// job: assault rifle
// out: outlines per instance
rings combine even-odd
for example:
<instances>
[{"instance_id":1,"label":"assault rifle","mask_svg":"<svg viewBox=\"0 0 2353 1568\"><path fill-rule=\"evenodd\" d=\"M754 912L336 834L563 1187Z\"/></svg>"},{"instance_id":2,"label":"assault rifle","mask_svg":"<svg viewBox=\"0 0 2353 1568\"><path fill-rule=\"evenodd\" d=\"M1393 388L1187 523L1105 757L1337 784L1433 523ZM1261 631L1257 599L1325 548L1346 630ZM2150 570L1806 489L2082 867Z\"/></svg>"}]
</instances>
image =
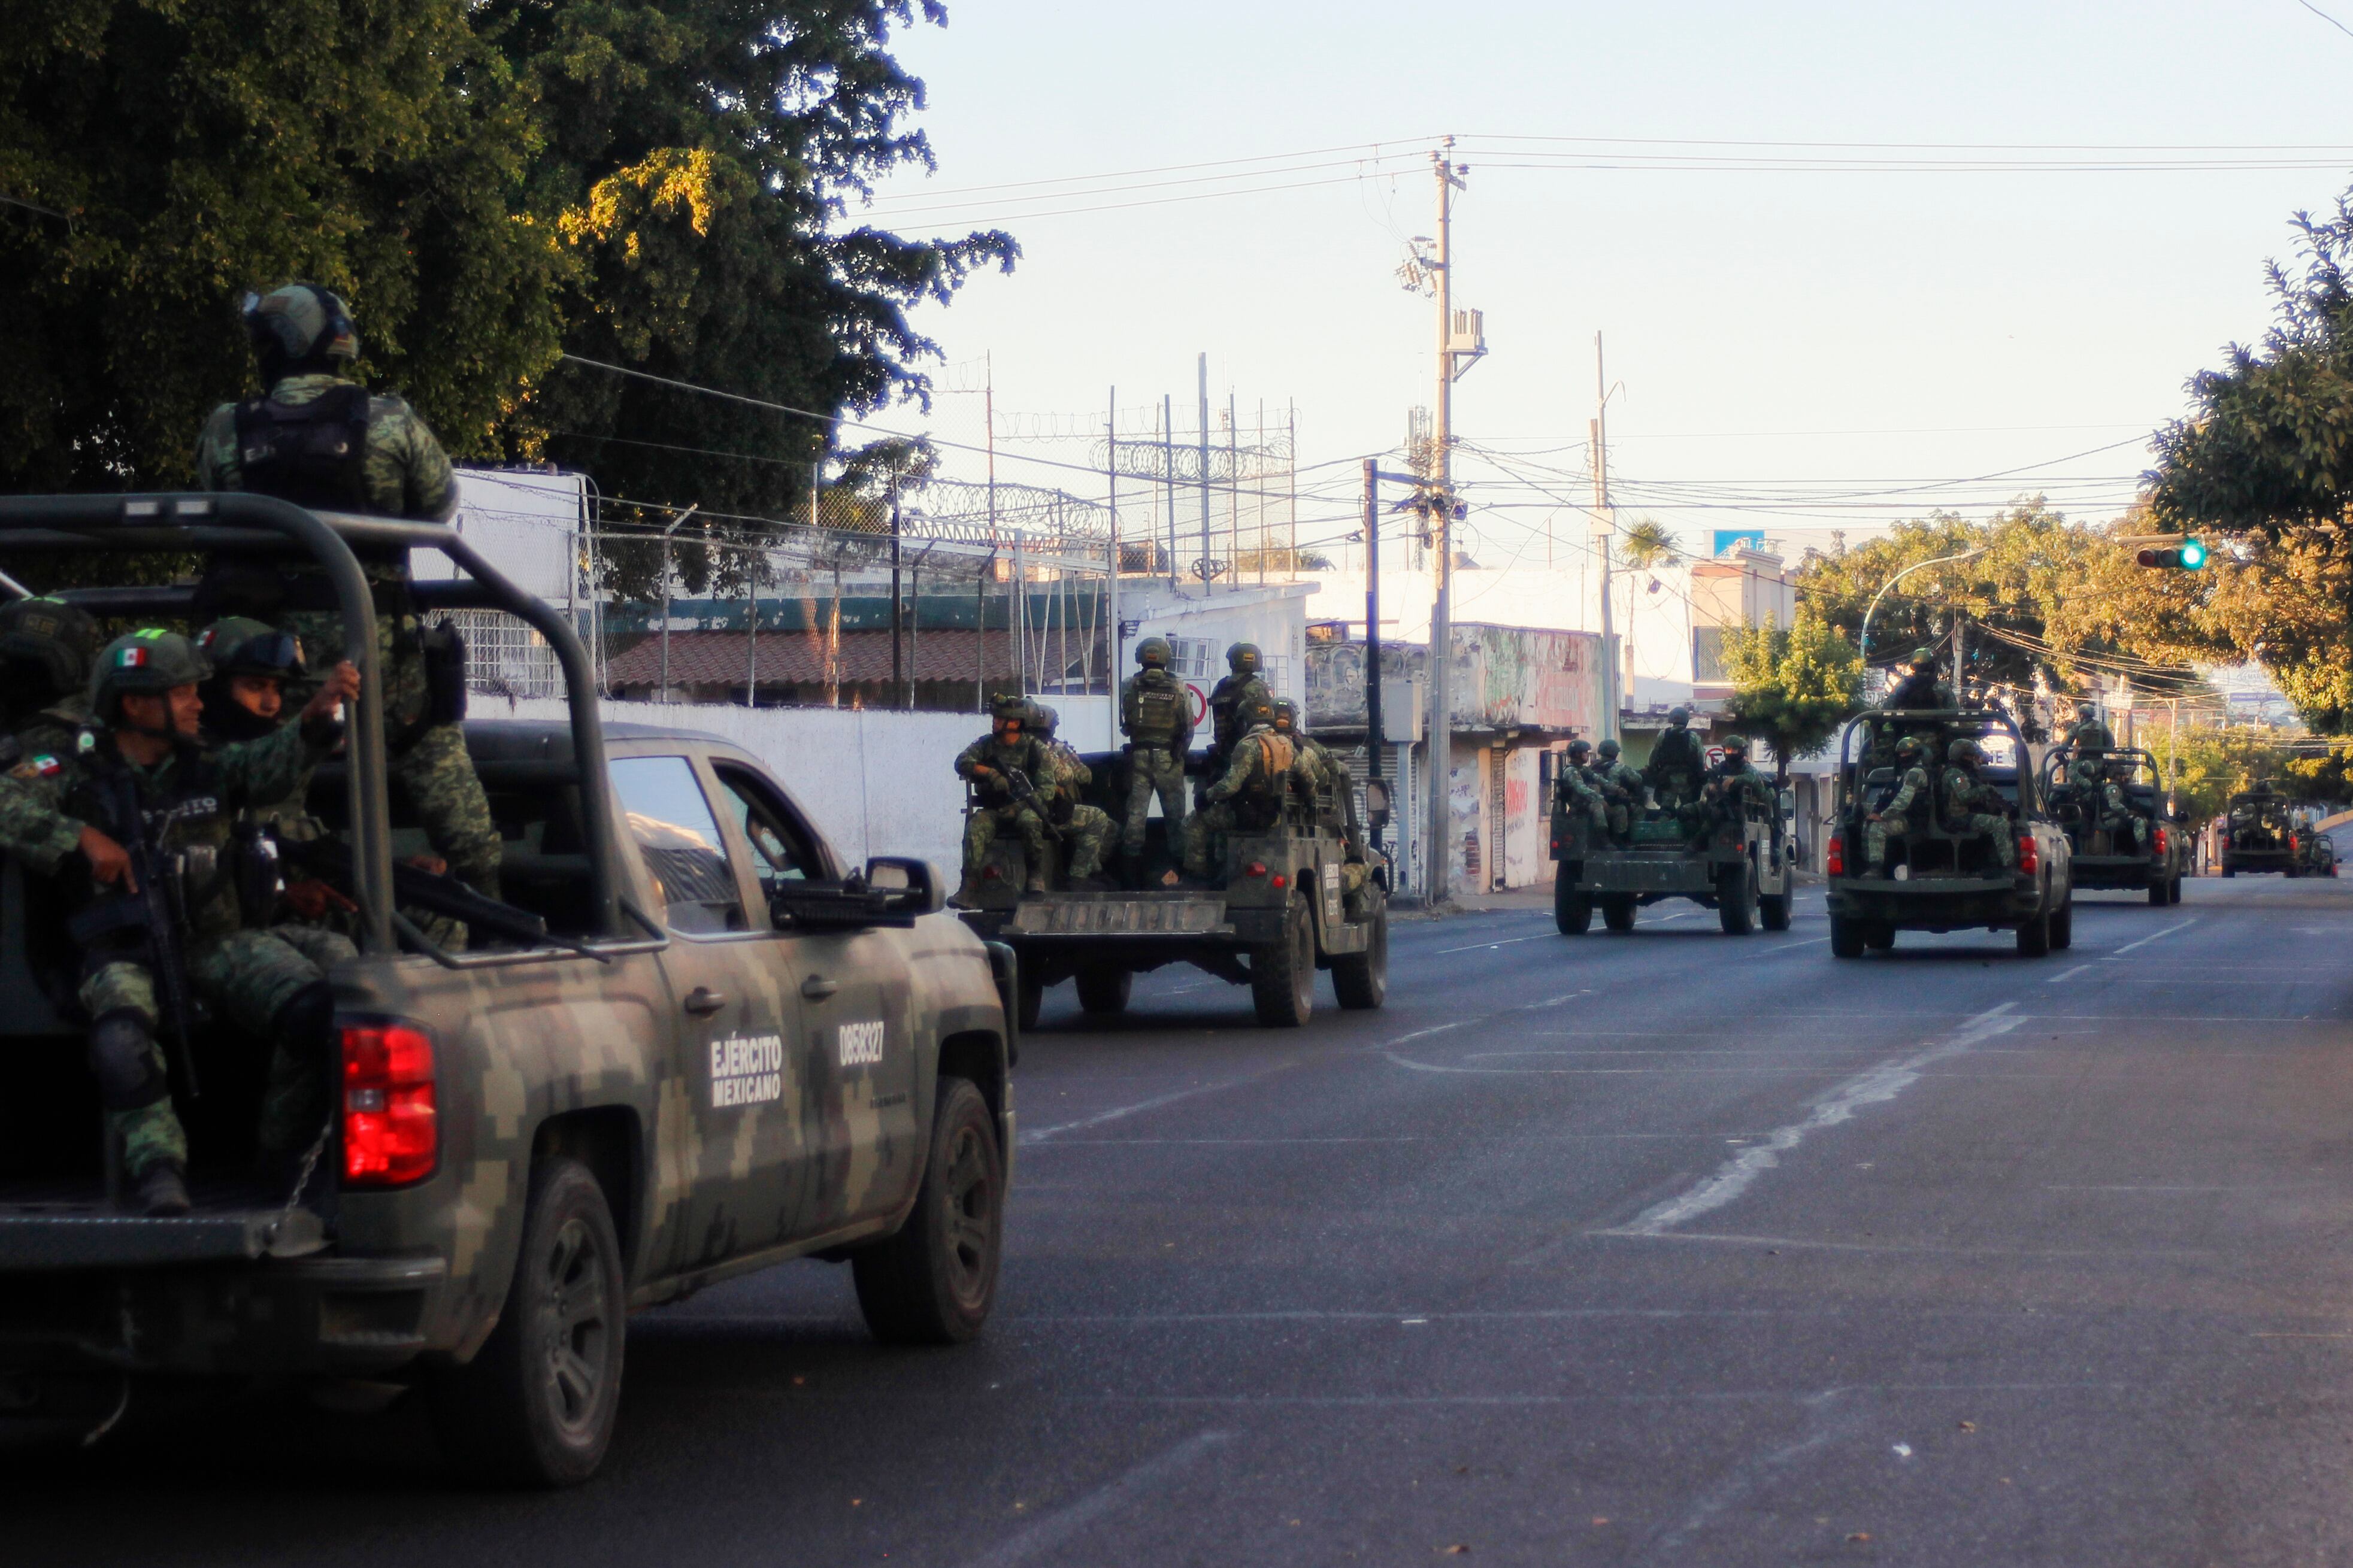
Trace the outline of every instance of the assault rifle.
<instances>
[{"instance_id":1,"label":"assault rifle","mask_svg":"<svg viewBox=\"0 0 2353 1568\"><path fill-rule=\"evenodd\" d=\"M606 957L586 942L550 932L543 917L483 895L452 875L435 873L398 861L393 866L393 889L396 902L463 922L470 927L527 944L546 944L602 960ZM338 839L325 837L303 842L281 841L281 854L343 891L355 888L351 850Z\"/></svg>"},{"instance_id":2,"label":"assault rifle","mask_svg":"<svg viewBox=\"0 0 2353 1568\"><path fill-rule=\"evenodd\" d=\"M1017 805L1029 810L1052 831L1061 837L1066 831L1066 826L1056 822L1050 809L1050 802L1038 789L1025 769L1008 767L1003 770L1009 794Z\"/></svg>"},{"instance_id":3,"label":"assault rifle","mask_svg":"<svg viewBox=\"0 0 2353 1568\"><path fill-rule=\"evenodd\" d=\"M123 827L132 888L109 896L71 918L69 933L86 952L110 932L140 931L155 995L174 1047L167 1060L188 1100L202 1098L193 1054L193 1013L183 938L186 922L184 879L189 868L185 853L165 853L153 842L134 782L126 771L111 770L100 776L98 788L111 795L117 826Z\"/></svg>"}]
</instances>

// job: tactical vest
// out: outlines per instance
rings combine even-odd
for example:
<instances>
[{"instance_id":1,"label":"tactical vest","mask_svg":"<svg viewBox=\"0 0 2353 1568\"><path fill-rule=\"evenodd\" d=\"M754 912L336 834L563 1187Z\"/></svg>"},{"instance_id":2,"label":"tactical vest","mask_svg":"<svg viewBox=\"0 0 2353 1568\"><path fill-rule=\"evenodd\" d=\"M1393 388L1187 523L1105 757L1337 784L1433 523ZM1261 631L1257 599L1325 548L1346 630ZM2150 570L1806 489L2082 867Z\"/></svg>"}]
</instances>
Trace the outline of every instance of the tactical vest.
<instances>
[{"instance_id":1,"label":"tactical vest","mask_svg":"<svg viewBox=\"0 0 2353 1568\"><path fill-rule=\"evenodd\" d=\"M227 855L233 818L221 796L212 757L199 747L178 746L173 779L166 792L151 794L126 763L99 755L82 757L60 805L67 816L98 828L126 847L141 836L159 853L185 853L178 903L185 911L190 937L204 937L236 929L239 922Z\"/></svg>"},{"instance_id":2,"label":"tactical vest","mask_svg":"<svg viewBox=\"0 0 2353 1568\"><path fill-rule=\"evenodd\" d=\"M1148 669L1133 678L1122 698L1122 728L1133 742L1149 746L1171 745L1183 730L1187 706L1187 694L1172 675L1164 670Z\"/></svg>"},{"instance_id":3,"label":"tactical vest","mask_svg":"<svg viewBox=\"0 0 2353 1568\"><path fill-rule=\"evenodd\" d=\"M234 417L244 490L274 496L308 508L350 511L369 510L364 470L371 394L360 386L337 386L301 405L288 405L266 396L237 404Z\"/></svg>"},{"instance_id":4,"label":"tactical vest","mask_svg":"<svg viewBox=\"0 0 2353 1568\"><path fill-rule=\"evenodd\" d=\"M1660 773L1700 773L1705 765L1697 737L1687 730L1670 729L1662 733L1654 743L1651 763L1651 769Z\"/></svg>"}]
</instances>

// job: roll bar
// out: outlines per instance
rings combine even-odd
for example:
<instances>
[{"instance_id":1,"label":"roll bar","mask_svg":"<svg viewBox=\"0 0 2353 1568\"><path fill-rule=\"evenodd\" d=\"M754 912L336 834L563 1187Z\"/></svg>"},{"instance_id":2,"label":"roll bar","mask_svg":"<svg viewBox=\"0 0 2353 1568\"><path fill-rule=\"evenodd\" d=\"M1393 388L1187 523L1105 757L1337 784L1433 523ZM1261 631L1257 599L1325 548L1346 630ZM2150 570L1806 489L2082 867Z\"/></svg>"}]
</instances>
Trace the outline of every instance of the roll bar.
<instances>
[{"instance_id":1,"label":"roll bar","mask_svg":"<svg viewBox=\"0 0 2353 1568\"><path fill-rule=\"evenodd\" d=\"M568 620L501 574L461 536L445 525L311 511L274 497L235 493L0 497L0 549L48 551L90 550L305 553L326 570L346 632L346 650L363 678L349 735L348 800L364 950L395 952L391 853L382 688L373 596L353 546L438 550L466 574L471 582L435 584L418 599L432 607L486 606L514 615L542 635L555 652L565 683L598 928L609 935L624 935L599 710L586 651ZM104 589L73 595L99 615L184 614L193 605L192 588Z\"/></svg>"}]
</instances>

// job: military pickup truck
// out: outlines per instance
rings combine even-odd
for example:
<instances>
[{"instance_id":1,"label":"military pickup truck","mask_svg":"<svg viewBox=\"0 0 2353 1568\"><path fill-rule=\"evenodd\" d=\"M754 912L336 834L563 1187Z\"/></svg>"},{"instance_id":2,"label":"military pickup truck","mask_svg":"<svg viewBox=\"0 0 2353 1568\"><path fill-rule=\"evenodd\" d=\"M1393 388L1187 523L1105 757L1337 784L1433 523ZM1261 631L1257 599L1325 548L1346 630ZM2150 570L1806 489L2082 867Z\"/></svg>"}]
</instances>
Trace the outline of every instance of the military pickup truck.
<instances>
[{"instance_id":1,"label":"military pickup truck","mask_svg":"<svg viewBox=\"0 0 2353 1568\"><path fill-rule=\"evenodd\" d=\"M1067 889L1058 863L1044 868L1048 892L1025 895L1024 851L1017 835L999 834L977 882L978 897L963 916L978 935L1008 945L1018 957L1020 1027L1035 1026L1046 988L1071 979L1082 1010L1101 1016L1120 1014L1129 1004L1134 973L1185 963L1250 990L1256 1020L1266 1026L1293 1027L1306 1024L1314 1010L1317 970L1330 971L1335 998L1344 1010L1377 1010L1387 997L1388 916L1385 884L1377 875L1351 894L1344 886L1351 856L1342 802L1293 802L1273 822L1229 834L1214 888L1159 886L1103 891ZM1126 809L1128 772L1124 752L1084 755L1093 779L1087 799L1111 815L1116 837ZM1182 858L1166 840L1163 818L1149 820L1142 865L1166 870ZM1187 765L1197 772L1205 764L1198 754Z\"/></svg>"},{"instance_id":2,"label":"military pickup truck","mask_svg":"<svg viewBox=\"0 0 2353 1568\"><path fill-rule=\"evenodd\" d=\"M311 1168L267 1183L252 1176L259 1053L223 1020L196 1020L188 1045L204 1093L181 1106L191 1132L192 1213L148 1218L110 1204L107 1140L73 1012L73 955L55 941L61 889L9 863L0 892L0 1019L12 1072L0 1109L0 1426L104 1430L148 1378L392 1383L423 1397L448 1458L462 1475L530 1486L578 1482L598 1468L616 1420L628 1314L791 1258L849 1261L868 1325L885 1342L938 1343L971 1339L991 1311L1015 1140L1013 962L942 910L942 886L923 861L880 858L849 868L753 757L718 739L601 724L586 651L565 618L505 581L448 528L314 514L263 497L0 498L0 551L223 552L319 563L348 626L369 627L376 611L357 558L441 550L463 575L415 589L420 605L496 608L522 619L554 647L572 701L569 723L470 722L465 735L503 841L502 913L474 921L465 952L445 951L412 916L430 883L395 884L395 859L422 847L410 802L387 777L375 638L354 637L364 678L342 761L319 770L308 805L341 849L359 958L336 966L331 1110ZM82 591L93 612L157 621L188 616L189 588Z\"/></svg>"},{"instance_id":3,"label":"military pickup truck","mask_svg":"<svg viewBox=\"0 0 2353 1568\"><path fill-rule=\"evenodd\" d=\"M2235 877L2242 871L2255 873L2276 872L2294 879L2306 871L2306 843L2289 801L2266 783L2231 796L2227 806L2222 838L2221 869L2223 877Z\"/></svg>"},{"instance_id":4,"label":"military pickup truck","mask_svg":"<svg viewBox=\"0 0 2353 1568\"><path fill-rule=\"evenodd\" d=\"M2079 781L2076 752L2063 747L2047 752L2038 772L2040 791L2071 843L2073 879L2077 889L2145 889L2150 905L2163 906L2179 902L2191 849L2187 812L2166 810L2158 761L2145 750L2120 747L2094 754L2102 771L2100 782ZM2137 826L2127 833L2105 825L2104 783L2115 783Z\"/></svg>"},{"instance_id":5,"label":"military pickup truck","mask_svg":"<svg viewBox=\"0 0 2353 1568\"><path fill-rule=\"evenodd\" d=\"M1879 710L1851 721L1841 739L1831 835L1826 844L1826 889L1832 954L1845 960L1894 947L1898 931L2010 930L2021 955L2042 956L2072 944L2072 845L2037 791L2025 742L2009 715L1994 710ZM1962 738L1978 742L1985 757L1979 775L2002 799L2003 830L2013 838L2015 867L2004 866L1997 845L1984 832L1952 827L1942 791L1949 746ZM1868 819L1889 805L1900 784L1894 750L1905 735L1917 737L1933 761L1928 798L1915 803L1910 816L1885 820L1886 858L1875 868L1866 858Z\"/></svg>"},{"instance_id":6,"label":"military pickup truck","mask_svg":"<svg viewBox=\"0 0 2353 1568\"><path fill-rule=\"evenodd\" d=\"M1630 823L1628 845L1616 845L1556 789L1550 815L1550 857L1556 863L1556 928L1565 935L1585 935L1598 906L1609 931L1631 931L1639 907L1669 899L1686 898L1718 911L1721 931L1735 935L1788 930L1791 916L1791 860L1782 804L1767 811L1745 803L1734 809L1705 802L1704 829L1694 837L1680 822L1653 809Z\"/></svg>"}]
</instances>

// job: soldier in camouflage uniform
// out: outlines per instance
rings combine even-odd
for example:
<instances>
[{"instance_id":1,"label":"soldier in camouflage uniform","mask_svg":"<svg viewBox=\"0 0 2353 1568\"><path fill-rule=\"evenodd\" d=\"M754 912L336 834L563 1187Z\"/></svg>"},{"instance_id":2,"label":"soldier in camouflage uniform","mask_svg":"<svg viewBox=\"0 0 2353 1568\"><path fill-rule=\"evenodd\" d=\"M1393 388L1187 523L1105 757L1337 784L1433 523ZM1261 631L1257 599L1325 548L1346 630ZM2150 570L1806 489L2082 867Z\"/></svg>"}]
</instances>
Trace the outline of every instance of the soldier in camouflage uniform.
<instances>
[{"instance_id":1,"label":"soldier in camouflage uniform","mask_svg":"<svg viewBox=\"0 0 2353 1568\"><path fill-rule=\"evenodd\" d=\"M1883 705L1886 710L1950 710L1957 706L1952 690L1939 681L1935 649L1925 646L1915 649L1910 657L1908 672L1890 691Z\"/></svg>"},{"instance_id":2,"label":"soldier in camouflage uniform","mask_svg":"<svg viewBox=\"0 0 2353 1568\"><path fill-rule=\"evenodd\" d=\"M1261 674L1261 654L1255 644L1237 642L1226 650L1230 673L1216 685L1208 700L1213 729L1210 776L1223 772L1240 738L1250 727L1246 719L1262 707L1271 708L1273 697Z\"/></svg>"},{"instance_id":3,"label":"soldier in camouflage uniform","mask_svg":"<svg viewBox=\"0 0 2353 1568\"><path fill-rule=\"evenodd\" d=\"M1273 730L1295 744L1314 783L1313 791L1321 805L1327 793L1340 816L1346 857L1341 868L1341 885L1352 919L1359 914L1364 889L1373 879L1372 855L1360 826L1353 774L1335 753L1299 728L1299 706L1286 698L1276 701L1271 710Z\"/></svg>"},{"instance_id":4,"label":"soldier in camouflage uniform","mask_svg":"<svg viewBox=\"0 0 2353 1568\"><path fill-rule=\"evenodd\" d=\"M2066 731L2064 742L2080 758L2088 753L2102 752L2115 749L2113 732L2099 720L2094 704L2085 701L2077 703L2076 722Z\"/></svg>"},{"instance_id":5,"label":"soldier in camouflage uniform","mask_svg":"<svg viewBox=\"0 0 2353 1568\"><path fill-rule=\"evenodd\" d=\"M1187 806L1184 781L1185 759L1193 737L1188 691L1167 668L1172 648L1165 637L1144 638L1134 653L1140 670L1123 683L1120 694L1120 720L1129 766L1129 791L1122 836L1122 852L1132 861L1143 856L1151 802L1157 796L1171 851L1179 848Z\"/></svg>"},{"instance_id":6,"label":"soldier in camouflage uniform","mask_svg":"<svg viewBox=\"0 0 2353 1568\"><path fill-rule=\"evenodd\" d=\"M1556 789L1570 816L1588 818L1597 836L1607 836L1610 827L1607 799L1590 773L1591 743L1581 738L1569 741L1565 752L1565 763L1556 776Z\"/></svg>"},{"instance_id":7,"label":"soldier in camouflage uniform","mask_svg":"<svg viewBox=\"0 0 2353 1568\"><path fill-rule=\"evenodd\" d=\"M1028 732L1029 704L1018 696L1005 696L993 704L991 732L970 743L955 759L954 771L972 787L975 802L966 820L962 885L956 901L970 907L976 900L976 889L987 862L988 849L1001 831L1009 828L1021 836L1027 853L1025 891L1038 894L1046 890L1044 874L1050 827L1042 817L1016 800L1008 776L1016 769L1026 774L1041 797L1053 789L1052 758L1042 743Z\"/></svg>"},{"instance_id":8,"label":"soldier in camouflage uniform","mask_svg":"<svg viewBox=\"0 0 2353 1568\"><path fill-rule=\"evenodd\" d=\"M334 998L319 966L270 932L243 929L227 857L233 808L284 797L340 738L332 710L358 692L358 673L347 664L332 672L295 724L268 738L215 749L199 740L199 684L209 673L202 655L183 637L153 629L118 638L102 652L89 692L93 727L75 753L31 755L0 779L0 846L53 877L81 907L73 922L84 953L79 1002L90 1019L90 1058L138 1207L152 1215L185 1212L187 1142L170 1100L166 1065L155 1038L160 1015L136 873L123 841L142 836L163 855L189 851L181 939L188 981L245 1036L273 1047L260 1140L265 1154L290 1159L321 1130L325 1113L324 1073Z\"/></svg>"},{"instance_id":9,"label":"soldier in camouflage uniform","mask_svg":"<svg viewBox=\"0 0 2353 1568\"><path fill-rule=\"evenodd\" d=\"M1948 764L1942 778L1943 824L1947 832L1960 835L1982 834L1990 837L2002 866L2014 871L2017 865L2017 849L2006 803L1998 790L1981 779L1978 773L1982 752L1975 741L1962 737L1952 742L1947 751Z\"/></svg>"},{"instance_id":10,"label":"soldier in camouflage uniform","mask_svg":"<svg viewBox=\"0 0 2353 1568\"><path fill-rule=\"evenodd\" d=\"M1604 798L1608 817L1608 831L1611 840L1622 847L1630 843L1632 824L1647 805L1649 791L1641 773L1622 760L1620 742L1614 738L1605 738L1598 744L1598 761L1588 769L1588 775Z\"/></svg>"},{"instance_id":11,"label":"soldier in camouflage uniform","mask_svg":"<svg viewBox=\"0 0 2353 1568\"><path fill-rule=\"evenodd\" d=\"M8 768L33 752L69 753L75 748L78 733L87 718L86 693L91 662L99 641L95 619L76 605L52 596L16 599L0 606L0 769Z\"/></svg>"},{"instance_id":12,"label":"soldier in camouflage uniform","mask_svg":"<svg viewBox=\"0 0 2353 1568\"><path fill-rule=\"evenodd\" d=\"M450 462L435 436L402 398L374 395L341 374L359 353L357 332L341 299L311 285L292 285L250 302L246 318L267 395L215 409L197 439L196 470L204 489L268 493L311 508L440 522L455 511L457 494ZM385 553L361 546L356 550L374 592L389 772L406 789L429 841L459 878L488 897L498 898L501 843L459 729L465 702L462 650L451 631L422 627L410 593L406 550ZM350 657L341 617L322 572L305 567L259 588L250 571L228 574L217 606L268 616L300 638L317 662L328 665Z\"/></svg>"},{"instance_id":13,"label":"soldier in camouflage uniform","mask_svg":"<svg viewBox=\"0 0 2353 1568\"><path fill-rule=\"evenodd\" d=\"M1212 851L1224 836L1238 827L1271 826L1294 792L1310 796L1315 786L1315 774L1294 742L1274 731L1271 702L1263 702L1243 711L1239 721L1248 725L1233 744L1231 758L1223 774L1207 787L1205 806L1187 818L1185 846L1186 875L1204 883L1210 879Z\"/></svg>"},{"instance_id":14,"label":"soldier in camouflage uniform","mask_svg":"<svg viewBox=\"0 0 2353 1568\"><path fill-rule=\"evenodd\" d=\"M1894 748L1895 765L1901 772L1895 789L1884 805L1866 815L1864 835L1866 873L1875 874L1884 868L1889 836L1907 837L1928 822L1933 804L1933 788L1927 768L1924 764L1924 744L1917 736L1905 735Z\"/></svg>"},{"instance_id":15,"label":"soldier in camouflage uniform","mask_svg":"<svg viewBox=\"0 0 2353 1568\"><path fill-rule=\"evenodd\" d=\"M1668 727L1654 742L1650 758L1642 772L1662 809L1673 813L1697 798L1706 764L1700 739L1689 730L1690 712L1681 705L1669 710Z\"/></svg>"},{"instance_id":16,"label":"soldier in camouflage uniform","mask_svg":"<svg viewBox=\"0 0 2353 1568\"><path fill-rule=\"evenodd\" d=\"M1757 815L1769 820L1778 798L1771 779L1748 763L1748 738L1736 734L1724 741L1722 761L1709 771L1704 783L1696 833L1704 834L1709 818L1738 823Z\"/></svg>"},{"instance_id":17,"label":"soldier in camouflage uniform","mask_svg":"<svg viewBox=\"0 0 2353 1568\"><path fill-rule=\"evenodd\" d=\"M1073 748L1058 739L1059 713L1054 708L1041 704L1034 706L1034 733L1050 752L1053 773L1050 813L1055 827L1065 835L1069 849L1065 873L1073 883L1087 883L1099 875L1113 827L1110 814L1082 799L1082 793L1092 784L1092 771Z\"/></svg>"},{"instance_id":18,"label":"soldier in camouflage uniform","mask_svg":"<svg viewBox=\"0 0 2353 1568\"><path fill-rule=\"evenodd\" d=\"M2077 755L2070 768L2084 810L2087 829L2106 831L2110 836L2111 854L2138 853L2141 817L2134 812L2121 784L2097 753ZM2129 765L2119 763L2120 770Z\"/></svg>"}]
</instances>

